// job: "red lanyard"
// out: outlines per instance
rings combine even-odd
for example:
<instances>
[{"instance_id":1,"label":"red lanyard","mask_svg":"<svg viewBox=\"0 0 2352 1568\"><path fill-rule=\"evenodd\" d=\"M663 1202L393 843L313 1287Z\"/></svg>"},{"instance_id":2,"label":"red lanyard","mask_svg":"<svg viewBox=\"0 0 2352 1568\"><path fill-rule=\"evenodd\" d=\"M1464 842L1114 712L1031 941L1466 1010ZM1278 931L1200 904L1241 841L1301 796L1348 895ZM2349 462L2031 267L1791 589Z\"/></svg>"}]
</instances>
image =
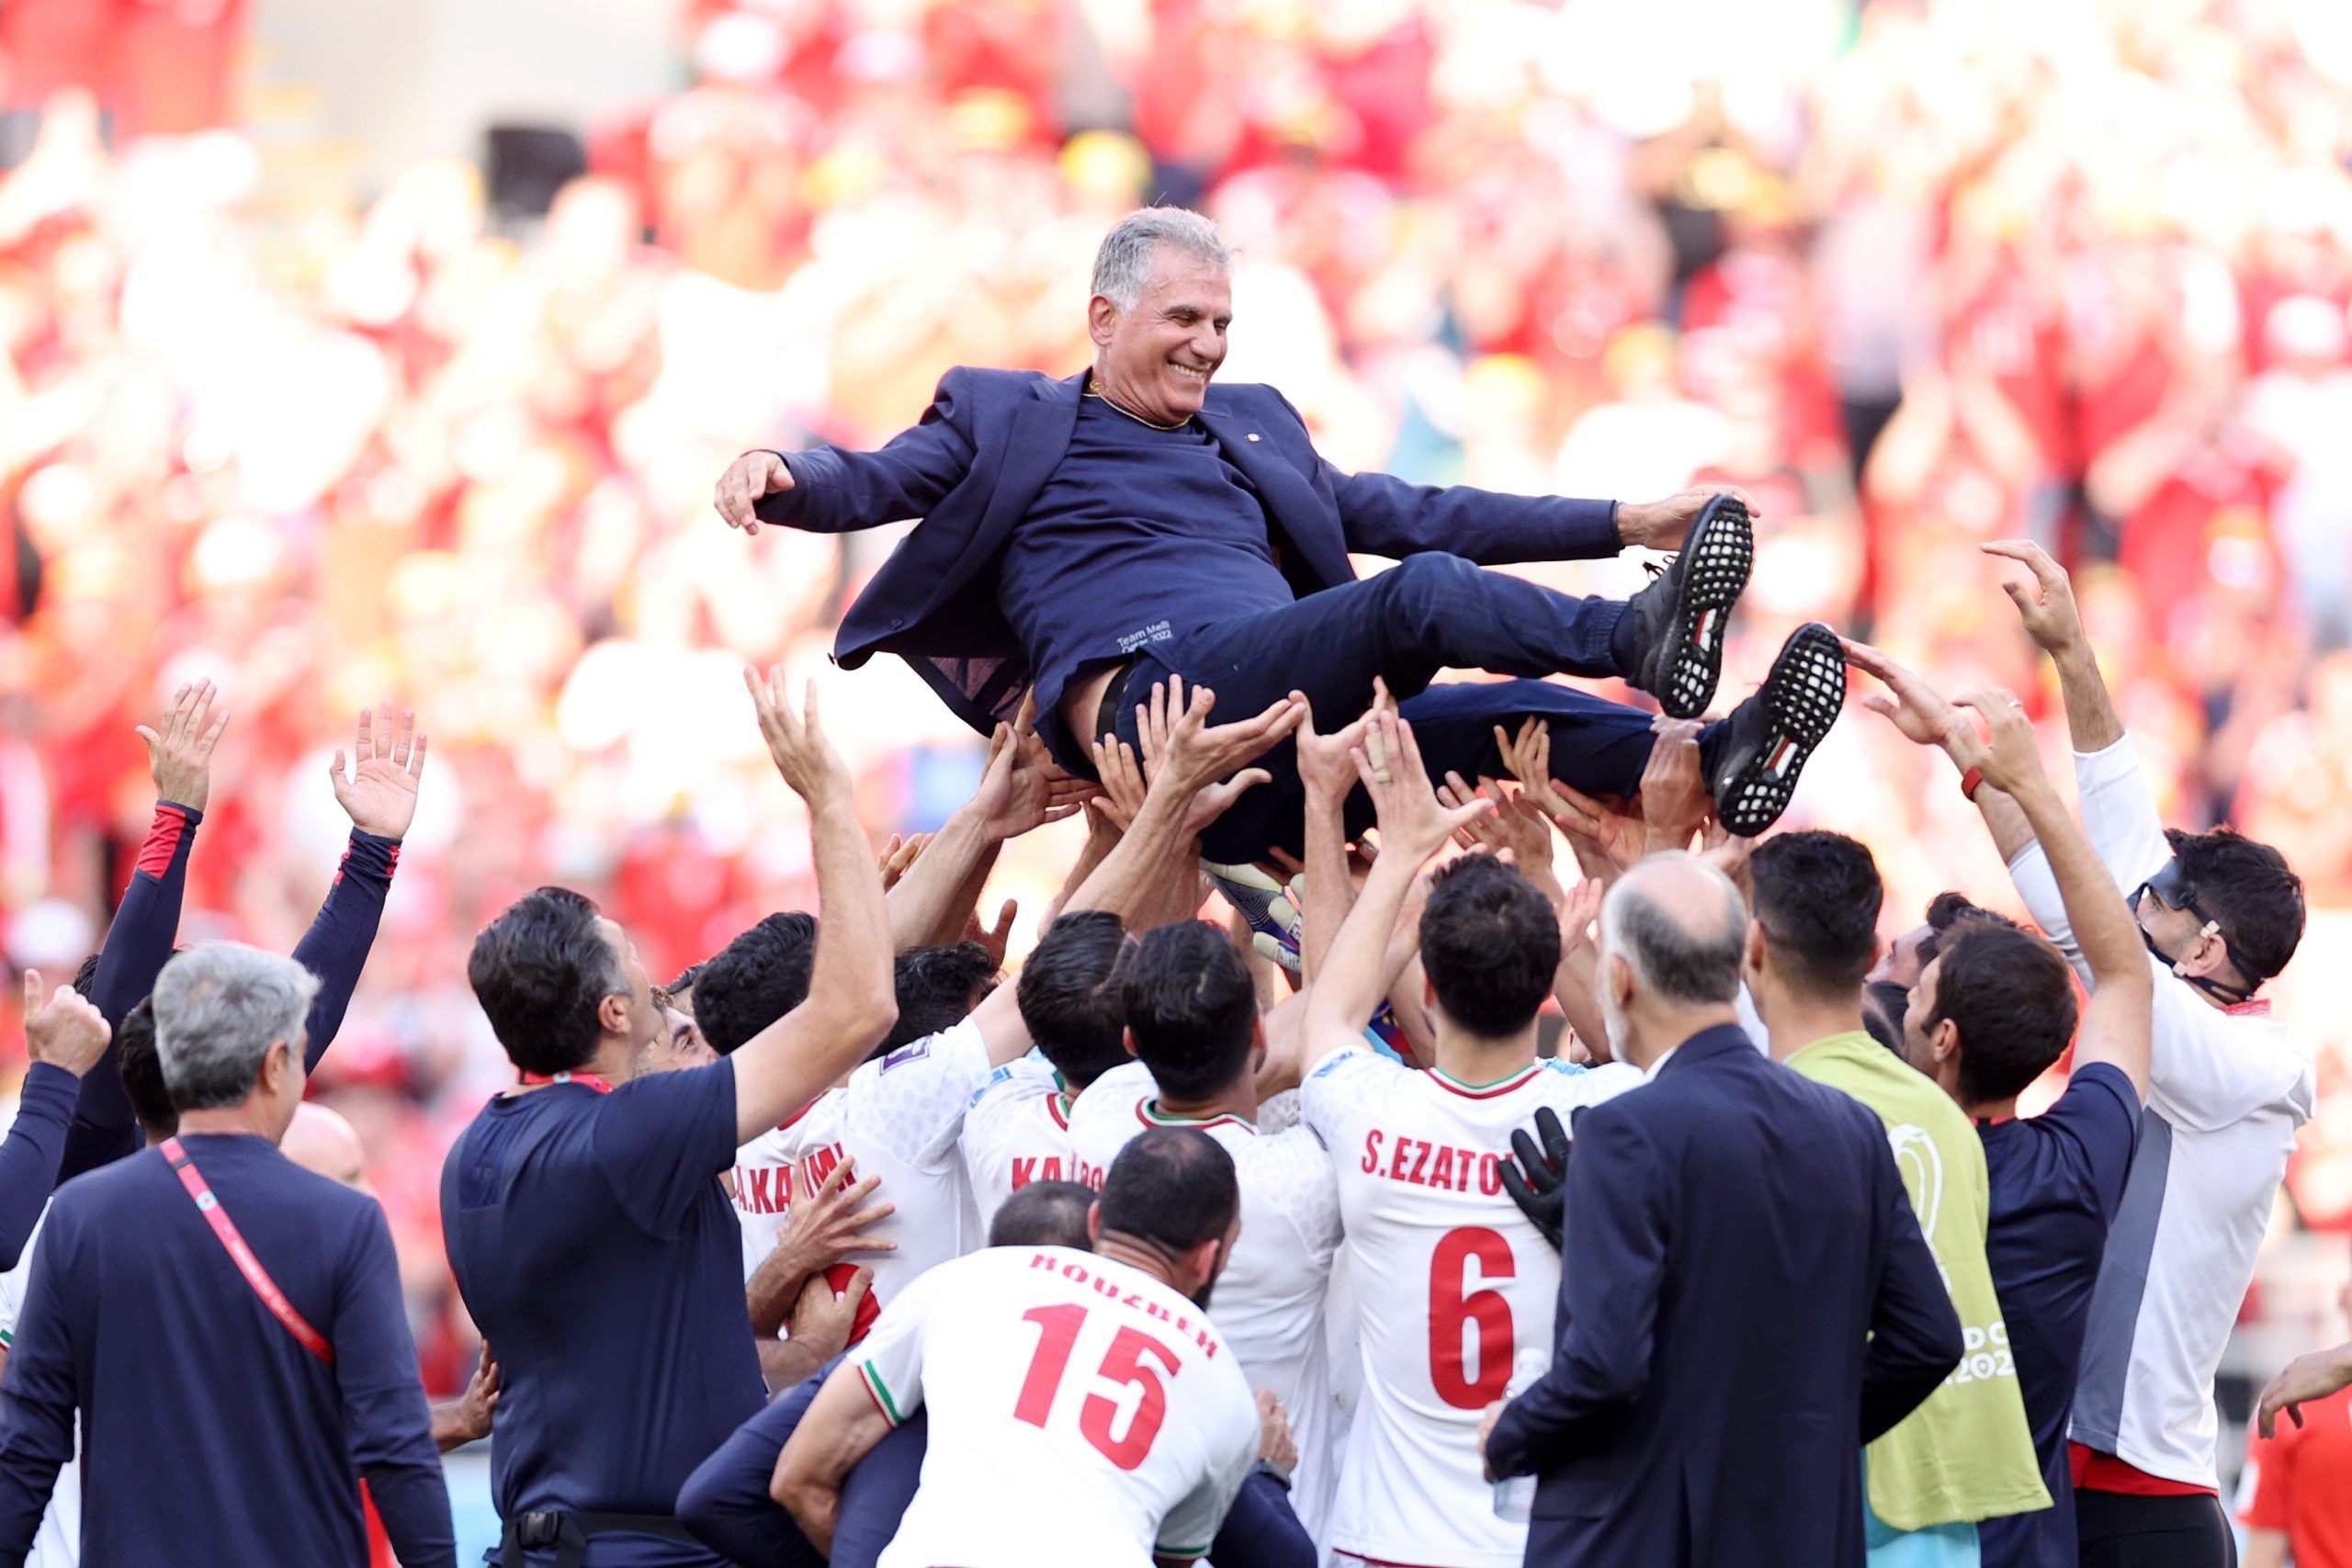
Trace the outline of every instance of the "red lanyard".
<instances>
[{"instance_id":1,"label":"red lanyard","mask_svg":"<svg viewBox=\"0 0 2352 1568\"><path fill-rule=\"evenodd\" d=\"M277 1286L249 1247L177 1138L166 1139L157 1146L254 1292L278 1320L310 1353L330 1367L335 1360L334 1347L307 1322Z\"/></svg>"},{"instance_id":2,"label":"red lanyard","mask_svg":"<svg viewBox=\"0 0 2352 1568\"><path fill-rule=\"evenodd\" d=\"M590 1088L598 1094L610 1094L615 1087L601 1076L591 1073L567 1072L548 1075L526 1072L521 1075L520 1082L526 1086L575 1083Z\"/></svg>"}]
</instances>

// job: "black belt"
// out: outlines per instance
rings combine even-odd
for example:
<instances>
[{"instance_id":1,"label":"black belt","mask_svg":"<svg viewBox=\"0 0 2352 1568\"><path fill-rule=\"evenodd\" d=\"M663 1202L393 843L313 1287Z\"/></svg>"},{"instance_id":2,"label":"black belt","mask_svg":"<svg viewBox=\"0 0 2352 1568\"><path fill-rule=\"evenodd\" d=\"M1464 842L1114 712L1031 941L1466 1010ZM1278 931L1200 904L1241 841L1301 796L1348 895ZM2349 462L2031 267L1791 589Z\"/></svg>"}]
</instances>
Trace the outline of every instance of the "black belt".
<instances>
[{"instance_id":1,"label":"black belt","mask_svg":"<svg viewBox=\"0 0 2352 1568\"><path fill-rule=\"evenodd\" d=\"M1136 668L1136 661L1131 658L1114 672L1111 682L1105 688L1098 711L1093 739L1103 740L1114 738L1118 716L1129 683Z\"/></svg>"},{"instance_id":2,"label":"black belt","mask_svg":"<svg viewBox=\"0 0 2352 1568\"><path fill-rule=\"evenodd\" d=\"M503 1523L498 1559L499 1568L526 1568L526 1549L554 1547L556 1551L554 1568L582 1568L589 1537L616 1533L641 1534L697 1545L696 1539L672 1516L594 1512L541 1511L524 1514Z\"/></svg>"}]
</instances>

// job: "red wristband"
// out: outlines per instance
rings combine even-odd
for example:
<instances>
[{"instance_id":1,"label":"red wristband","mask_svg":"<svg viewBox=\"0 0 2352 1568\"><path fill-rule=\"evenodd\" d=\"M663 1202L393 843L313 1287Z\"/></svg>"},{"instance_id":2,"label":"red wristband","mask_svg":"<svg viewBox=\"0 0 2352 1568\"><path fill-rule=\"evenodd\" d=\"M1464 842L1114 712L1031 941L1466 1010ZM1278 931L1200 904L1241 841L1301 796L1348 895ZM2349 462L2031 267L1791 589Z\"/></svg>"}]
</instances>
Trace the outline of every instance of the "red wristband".
<instances>
[{"instance_id":1,"label":"red wristband","mask_svg":"<svg viewBox=\"0 0 2352 1568\"><path fill-rule=\"evenodd\" d=\"M1975 795L1983 781L1982 769L1972 767L1965 771L1961 781L1961 792L1972 804Z\"/></svg>"}]
</instances>

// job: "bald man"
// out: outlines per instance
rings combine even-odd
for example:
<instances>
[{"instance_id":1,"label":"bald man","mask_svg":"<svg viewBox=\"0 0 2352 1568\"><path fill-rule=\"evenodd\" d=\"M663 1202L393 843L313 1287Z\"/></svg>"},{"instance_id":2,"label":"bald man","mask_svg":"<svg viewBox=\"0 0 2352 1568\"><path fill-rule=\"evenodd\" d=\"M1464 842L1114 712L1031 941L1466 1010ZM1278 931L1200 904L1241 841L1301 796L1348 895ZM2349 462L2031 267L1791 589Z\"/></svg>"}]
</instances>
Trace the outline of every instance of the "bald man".
<instances>
[{"instance_id":1,"label":"bald man","mask_svg":"<svg viewBox=\"0 0 2352 1568\"><path fill-rule=\"evenodd\" d=\"M316 1101L300 1102L278 1147L292 1163L374 1198L377 1194L368 1174L366 1148L356 1129L340 1112ZM497 1365L486 1342L467 1389L458 1399L435 1403L431 1410L434 1439L444 1454L489 1435L499 1393Z\"/></svg>"},{"instance_id":2,"label":"bald man","mask_svg":"<svg viewBox=\"0 0 2352 1568\"><path fill-rule=\"evenodd\" d=\"M1517 1399L1491 1407L1484 1450L1495 1476L1541 1475L1526 1561L1611 1568L1740 1564L1742 1568L1861 1568L1865 1556L1859 1450L1919 1404L1961 1359L1962 1335L1876 1116L1856 1100L1767 1059L1747 1040L1735 1010L1749 914L1736 886L1715 867L1679 852L1642 861L1612 887L1601 909L1600 998L1617 1055L1645 1072L1645 1086L1577 1113L1573 1156L1520 1173L1533 1190L1566 1200L1557 1351L1550 1371ZM1560 1235L1558 1202L1537 1223Z\"/></svg>"}]
</instances>

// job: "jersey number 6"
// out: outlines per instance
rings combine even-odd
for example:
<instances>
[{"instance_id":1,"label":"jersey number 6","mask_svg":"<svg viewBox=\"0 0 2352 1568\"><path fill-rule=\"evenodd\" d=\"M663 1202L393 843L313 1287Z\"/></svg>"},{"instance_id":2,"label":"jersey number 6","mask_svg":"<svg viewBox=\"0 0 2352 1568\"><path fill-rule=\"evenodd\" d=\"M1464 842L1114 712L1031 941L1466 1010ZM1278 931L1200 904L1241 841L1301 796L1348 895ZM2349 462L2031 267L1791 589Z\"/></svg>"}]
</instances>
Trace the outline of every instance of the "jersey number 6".
<instances>
[{"instance_id":1,"label":"jersey number 6","mask_svg":"<svg viewBox=\"0 0 2352 1568\"><path fill-rule=\"evenodd\" d=\"M1096 1450L1122 1471L1134 1471L1144 1462L1165 1418L1167 1396L1159 1374L1145 1361L1155 1359L1170 1376L1180 1371L1177 1356L1159 1340L1130 1326L1121 1326L1105 1354L1098 1374L1114 1382L1140 1389L1140 1399L1125 1433L1114 1437L1111 1429L1119 1409L1115 1400L1090 1393L1080 1409L1080 1431ZM1023 1316L1040 1327L1040 1339L1016 1402L1014 1417L1043 1429L1046 1425L1078 1335L1086 1318L1086 1307L1066 1303L1032 1309Z\"/></svg>"},{"instance_id":2,"label":"jersey number 6","mask_svg":"<svg viewBox=\"0 0 2352 1568\"><path fill-rule=\"evenodd\" d=\"M1515 1260L1508 1239L1492 1229L1463 1226L1444 1235L1433 1250L1430 1261L1429 1336L1431 1379L1437 1396L1454 1407L1477 1411L1502 1396L1510 1378L1514 1352L1514 1327L1509 1303L1497 1289L1468 1290L1468 1260L1477 1259L1481 1283L1514 1278ZM1465 1353L1465 1325L1476 1328L1476 1377L1472 1377Z\"/></svg>"}]
</instances>

